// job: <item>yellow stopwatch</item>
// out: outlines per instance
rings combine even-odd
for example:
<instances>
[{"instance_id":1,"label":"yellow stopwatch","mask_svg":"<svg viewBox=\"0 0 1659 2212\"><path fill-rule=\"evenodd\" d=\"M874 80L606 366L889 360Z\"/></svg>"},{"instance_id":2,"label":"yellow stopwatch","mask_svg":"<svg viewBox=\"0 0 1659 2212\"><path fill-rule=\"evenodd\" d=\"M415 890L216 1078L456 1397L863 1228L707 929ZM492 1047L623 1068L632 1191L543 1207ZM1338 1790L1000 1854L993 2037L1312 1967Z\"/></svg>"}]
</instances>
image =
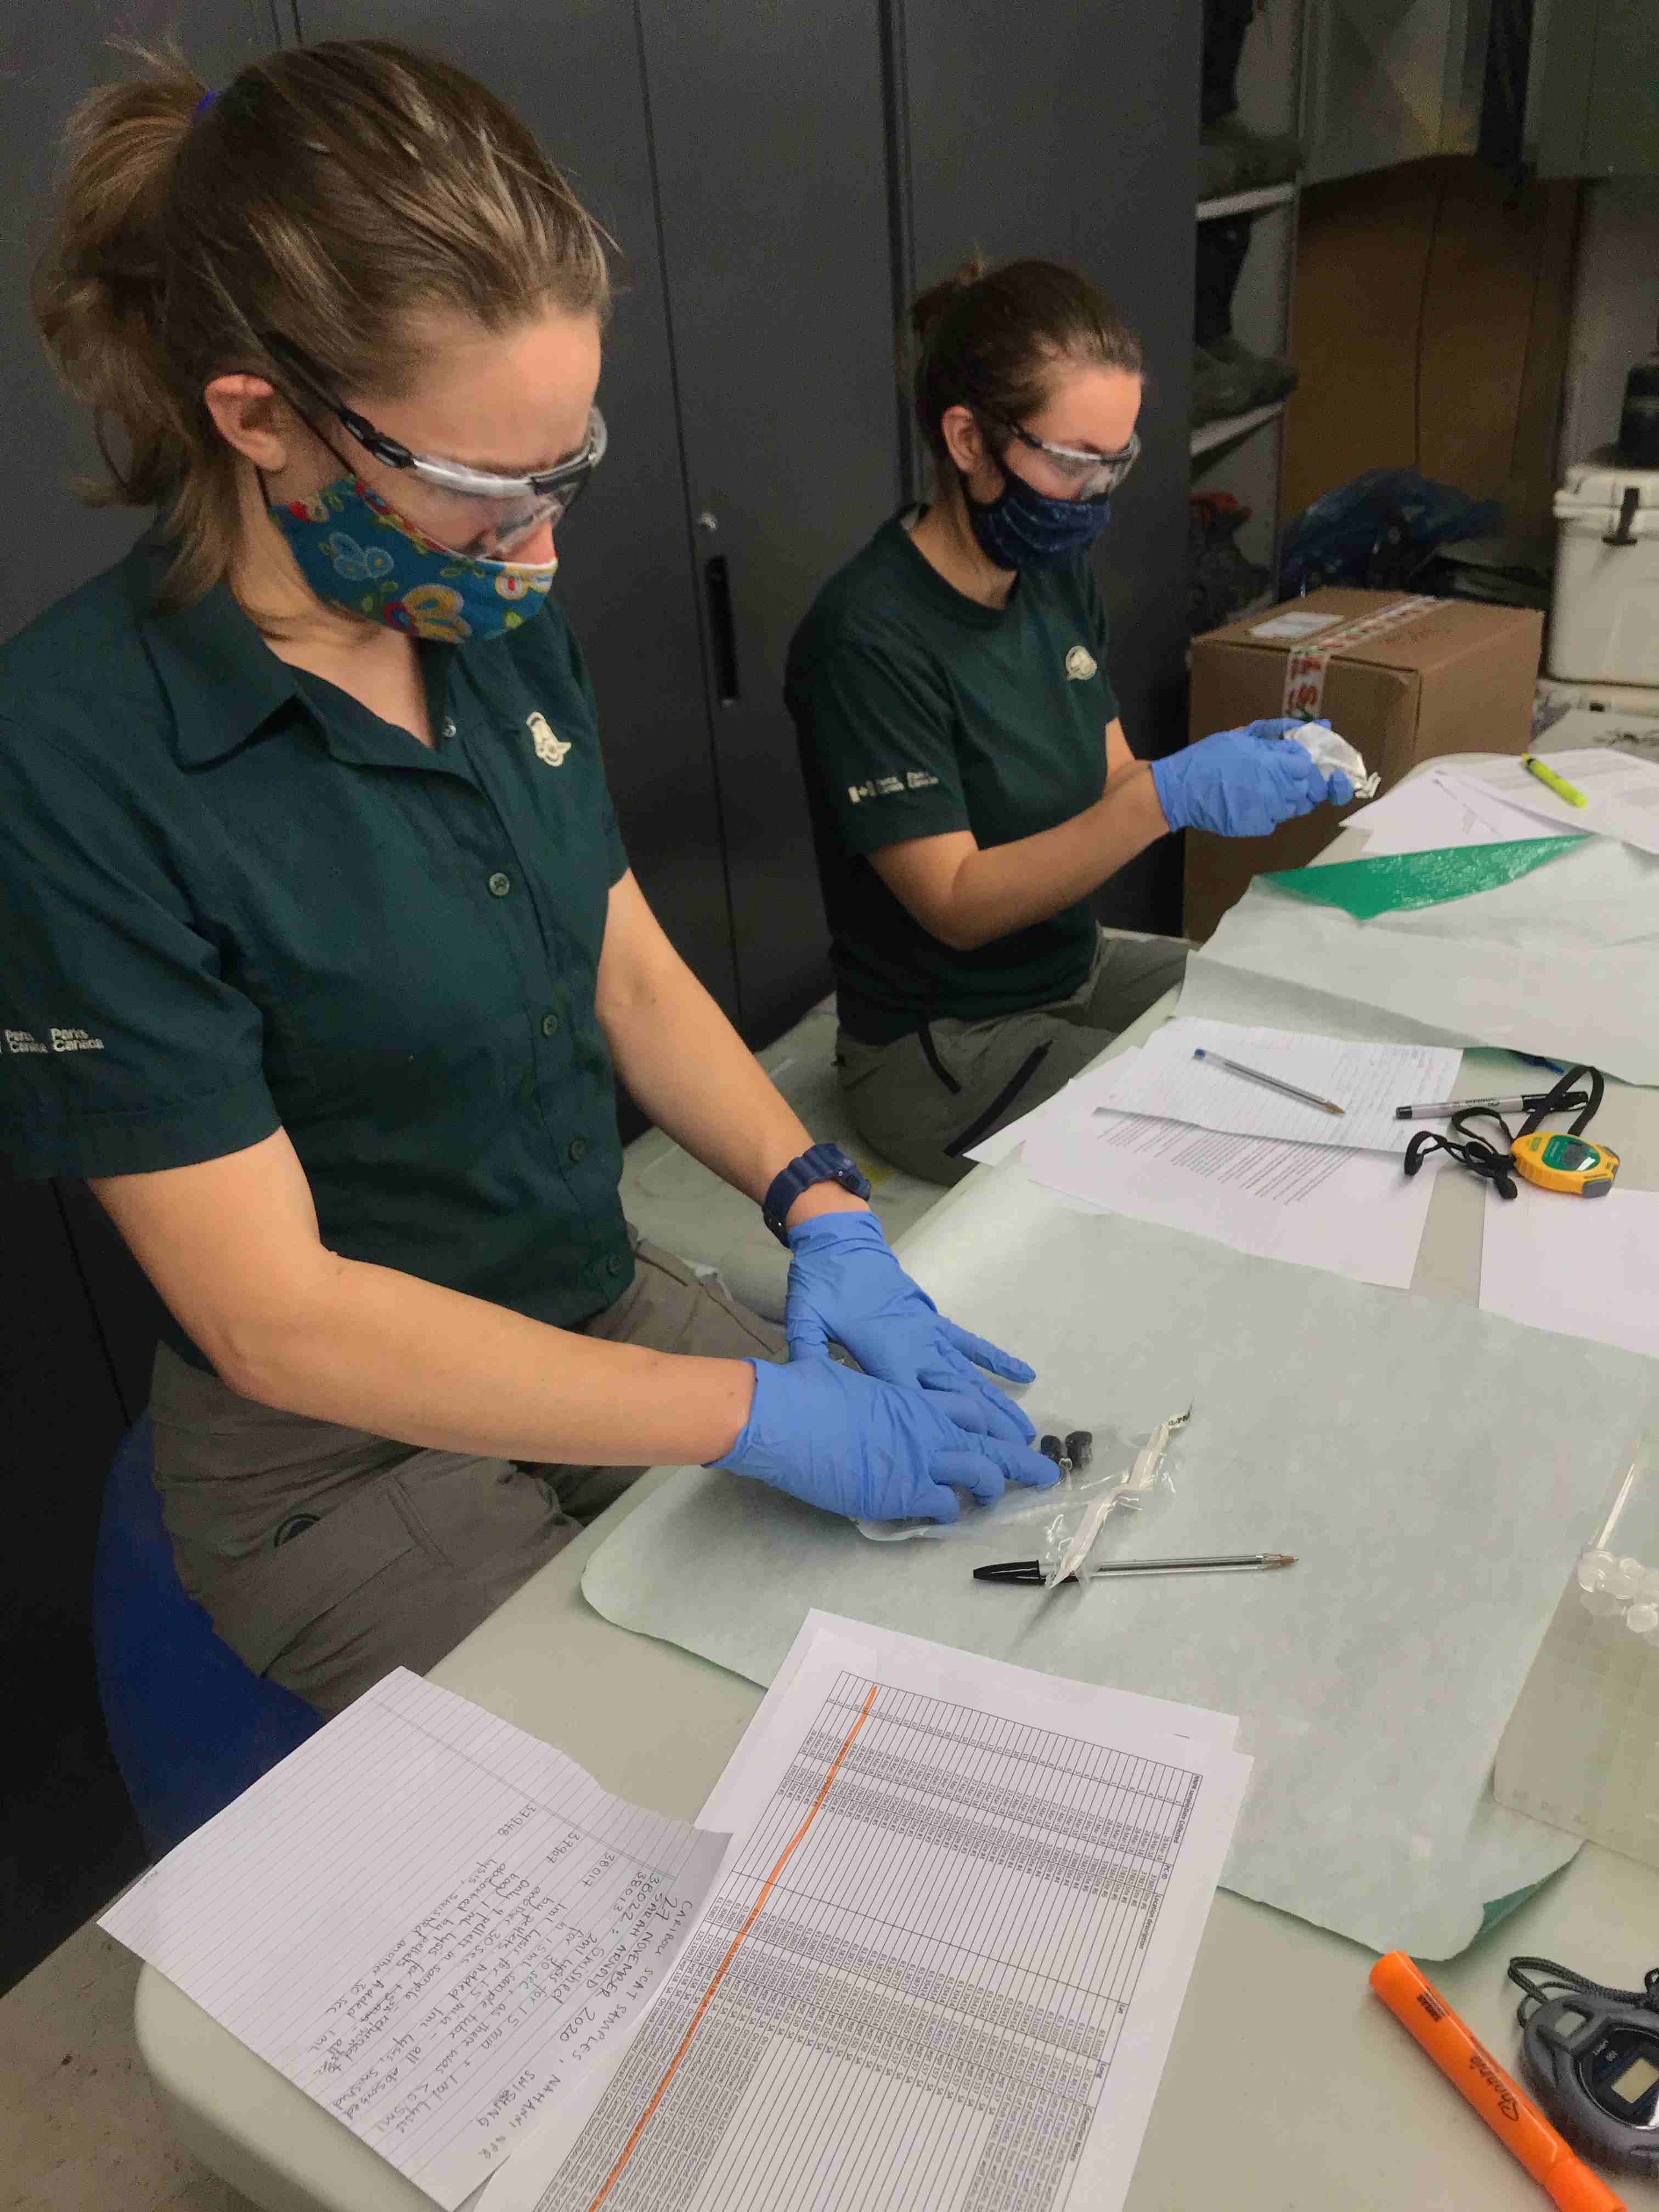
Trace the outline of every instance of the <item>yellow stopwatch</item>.
<instances>
[{"instance_id":1,"label":"yellow stopwatch","mask_svg":"<svg viewBox=\"0 0 1659 2212\"><path fill-rule=\"evenodd\" d=\"M1547 1190L1587 1197L1604 1196L1611 1190L1620 1165L1619 1155L1608 1148L1575 1134L1536 1132L1519 1137L1513 1145L1513 1168L1520 1176Z\"/></svg>"},{"instance_id":2,"label":"yellow stopwatch","mask_svg":"<svg viewBox=\"0 0 1659 2212\"><path fill-rule=\"evenodd\" d=\"M1411 1138L1402 1161L1405 1175L1413 1176L1428 1154L1443 1150L1481 1179L1491 1182L1506 1200L1516 1199L1517 1176L1545 1190L1584 1197L1600 1197L1611 1191L1620 1163L1617 1153L1581 1134L1601 1105L1606 1086L1601 1073L1583 1063L1564 1071L1549 1093L1517 1100L1495 1098L1468 1104L1452 1114L1446 1132L1420 1131ZM1529 1109L1520 1134L1513 1136L1500 1109L1522 1104ZM1545 1132L1536 1126L1553 1114L1572 1113L1576 1118L1567 1132ZM1502 1135L1505 1150L1473 1127L1481 1122L1494 1124ZM1581 1077L1587 1084L1583 1092L1572 1088Z\"/></svg>"}]
</instances>

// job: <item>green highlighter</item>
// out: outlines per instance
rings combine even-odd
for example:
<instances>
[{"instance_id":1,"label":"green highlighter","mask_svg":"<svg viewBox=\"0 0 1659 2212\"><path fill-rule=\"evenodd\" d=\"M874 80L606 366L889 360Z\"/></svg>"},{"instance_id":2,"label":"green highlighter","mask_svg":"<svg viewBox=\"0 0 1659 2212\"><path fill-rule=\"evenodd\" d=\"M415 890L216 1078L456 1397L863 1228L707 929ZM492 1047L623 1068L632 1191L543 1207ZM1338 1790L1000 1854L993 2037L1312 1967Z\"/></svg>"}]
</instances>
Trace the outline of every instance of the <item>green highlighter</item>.
<instances>
[{"instance_id":1,"label":"green highlighter","mask_svg":"<svg viewBox=\"0 0 1659 2212\"><path fill-rule=\"evenodd\" d=\"M1522 756L1522 763L1533 775L1569 804L1579 807L1588 805L1586 795L1568 782L1543 762L1528 753Z\"/></svg>"}]
</instances>

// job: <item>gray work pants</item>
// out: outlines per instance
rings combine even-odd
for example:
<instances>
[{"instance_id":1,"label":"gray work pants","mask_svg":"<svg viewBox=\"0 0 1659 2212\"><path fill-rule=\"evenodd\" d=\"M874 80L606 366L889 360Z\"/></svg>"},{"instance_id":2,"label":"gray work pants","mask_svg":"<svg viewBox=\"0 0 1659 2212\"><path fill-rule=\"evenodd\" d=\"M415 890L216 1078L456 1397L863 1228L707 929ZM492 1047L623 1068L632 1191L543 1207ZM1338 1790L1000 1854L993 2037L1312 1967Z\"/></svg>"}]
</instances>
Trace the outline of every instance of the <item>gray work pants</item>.
<instances>
[{"instance_id":1,"label":"gray work pants","mask_svg":"<svg viewBox=\"0 0 1659 2212\"><path fill-rule=\"evenodd\" d=\"M534 1466L411 1446L250 1401L162 1346L157 1355L152 1388L155 1478L181 1578L222 1637L255 1672L284 1684L325 1714L334 1714L397 1665L426 1672L645 1470L637 1467ZM726 1358L785 1357L782 1333L701 1280L670 1255L636 1239L635 1280L613 1305L580 1326L582 1334L669 1352Z\"/></svg>"},{"instance_id":2,"label":"gray work pants","mask_svg":"<svg viewBox=\"0 0 1659 2212\"><path fill-rule=\"evenodd\" d=\"M840 1079L854 1126L874 1151L915 1176L943 1183L957 1182L975 1164L963 1156L969 1147L1050 1097L1182 976L1190 945L1184 939L1102 928L1089 975L1079 990L1060 1000L988 1020L933 1019L896 1042L873 1046L838 1032L836 1054Z\"/></svg>"}]
</instances>

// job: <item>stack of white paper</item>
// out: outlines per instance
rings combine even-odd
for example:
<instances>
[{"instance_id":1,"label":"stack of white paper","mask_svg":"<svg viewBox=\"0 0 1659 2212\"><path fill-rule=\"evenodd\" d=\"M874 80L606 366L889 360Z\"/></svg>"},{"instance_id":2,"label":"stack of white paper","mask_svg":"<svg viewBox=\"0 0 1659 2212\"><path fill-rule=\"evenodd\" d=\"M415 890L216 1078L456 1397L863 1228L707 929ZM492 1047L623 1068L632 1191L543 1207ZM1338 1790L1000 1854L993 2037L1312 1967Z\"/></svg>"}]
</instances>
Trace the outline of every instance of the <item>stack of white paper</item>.
<instances>
[{"instance_id":1,"label":"stack of white paper","mask_svg":"<svg viewBox=\"0 0 1659 2212\"><path fill-rule=\"evenodd\" d=\"M1048 1117L1024 1139L1024 1166L1032 1181L1060 1195L1140 1220L1181 1229L1245 1253L1318 1267L1358 1280L1403 1290L1412 1283L1438 1170L1434 1163L1409 1180L1395 1156L1211 1131L1185 1123L1084 1108L1064 1121Z\"/></svg>"},{"instance_id":2,"label":"stack of white paper","mask_svg":"<svg viewBox=\"0 0 1659 2212\"><path fill-rule=\"evenodd\" d=\"M1413 1126L1395 1118L1397 1106L1446 1098L1455 1085L1462 1054L1451 1047L1359 1041L1179 1016L1153 1033L1138 1054L1122 1055L1077 1080L1071 1091L1091 1106L1176 1121L1213 1130L1361 1151L1404 1152ZM1215 1060L1194 1057L1200 1048L1339 1104L1345 1111L1334 1115L1229 1070Z\"/></svg>"},{"instance_id":3,"label":"stack of white paper","mask_svg":"<svg viewBox=\"0 0 1659 2212\"><path fill-rule=\"evenodd\" d=\"M1659 765L1611 749L1597 747L1550 754L1547 767L1582 794L1587 803L1577 806L1553 792L1517 759L1484 765L1472 774L1484 787L1550 830L1613 837L1646 853L1659 854Z\"/></svg>"},{"instance_id":4,"label":"stack of white paper","mask_svg":"<svg viewBox=\"0 0 1659 2212\"><path fill-rule=\"evenodd\" d=\"M1443 763L1400 786L1365 808L1342 817L1343 831L1364 832L1365 858L1422 851L1534 839L1549 832L1549 826L1470 776Z\"/></svg>"},{"instance_id":5,"label":"stack of white paper","mask_svg":"<svg viewBox=\"0 0 1659 2212\"><path fill-rule=\"evenodd\" d=\"M1123 2202L1250 1767L1231 1717L1079 1684L813 1611L703 1814L745 1832L660 1998L611 2072L549 2117L484 2195L485 2212L643 2212L648 2209L945 2212L965 2204L1110 2212Z\"/></svg>"}]
</instances>

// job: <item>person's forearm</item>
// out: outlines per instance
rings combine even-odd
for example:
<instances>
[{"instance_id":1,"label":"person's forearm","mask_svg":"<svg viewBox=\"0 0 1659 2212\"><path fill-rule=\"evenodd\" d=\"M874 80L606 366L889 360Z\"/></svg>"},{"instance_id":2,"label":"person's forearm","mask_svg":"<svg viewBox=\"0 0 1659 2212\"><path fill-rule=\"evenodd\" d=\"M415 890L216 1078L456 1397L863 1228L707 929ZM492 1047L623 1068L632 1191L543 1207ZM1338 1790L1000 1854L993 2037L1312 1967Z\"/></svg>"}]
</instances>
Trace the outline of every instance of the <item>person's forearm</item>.
<instances>
[{"instance_id":1,"label":"person's forearm","mask_svg":"<svg viewBox=\"0 0 1659 2212\"><path fill-rule=\"evenodd\" d=\"M307 1291L277 1326L268 1323L220 1370L233 1389L264 1404L424 1447L516 1460L620 1466L705 1463L729 1449L746 1420L755 1379L746 1361L666 1354L567 1331L397 1271L324 1253Z\"/></svg>"},{"instance_id":2,"label":"person's forearm","mask_svg":"<svg viewBox=\"0 0 1659 2212\"><path fill-rule=\"evenodd\" d=\"M628 981L599 1011L618 1074L648 1118L710 1170L759 1203L776 1175L814 1140L759 1066L713 998L677 955L672 960ZM787 1216L792 1224L819 1210L862 1207L862 1202L830 1183L805 1193Z\"/></svg>"},{"instance_id":3,"label":"person's forearm","mask_svg":"<svg viewBox=\"0 0 1659 2212\"><path fill-rule=\"evenodd\" d=\"M1136 761L1112 775L1100 800L1056 827L1014 842L974 852L964 860L952 886L946 941L957 950L972 950L1053 915L1091 893L1168 830L1148 764Z\"/></svg>"}]
</instances>

